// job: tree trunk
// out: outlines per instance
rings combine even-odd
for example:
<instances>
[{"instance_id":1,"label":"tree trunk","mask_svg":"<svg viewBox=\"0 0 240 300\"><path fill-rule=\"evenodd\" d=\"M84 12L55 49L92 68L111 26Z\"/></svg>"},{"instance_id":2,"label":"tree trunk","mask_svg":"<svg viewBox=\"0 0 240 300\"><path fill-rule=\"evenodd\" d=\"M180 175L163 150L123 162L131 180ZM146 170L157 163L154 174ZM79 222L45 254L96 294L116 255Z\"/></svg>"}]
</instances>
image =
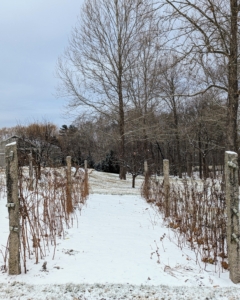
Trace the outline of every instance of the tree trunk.
<instances>
[{"instance_id":1,"label":"tree trunk","mask_svg":"<svg viewBox=\"0 0 240 300\"><path fill-rule=\"evenodd\" d=\"M178 131L176 134L177 153L178 167L178 174L179 178L182 178L182 163L181 159L180 146L180 141Z\"/></svg>"},{"instance_id":2,"label":"tree trunk","mask_svg":"<svg viewBox=\"0 0 240 300\"><path fill-rule=\"evenodd\" d=\"M137 176L134 174L132 176L132 188L135 188L135 180Z\"/></svg>"},{"instance_id":3,"label":"tree trunk","mask_svg":"<svg viewBox=\"0 0 240 300\"><path fill-rule=\"evenodd\" d=\"M41 180L41 166L40 162L37 162L37 167L36 172L37 170L37 180Z\"/></svg>"},{"instance_id":4,"label":"tree trunk","mask_svg":"<svg viewBox=\"0 0 240 300\"><path fill-rule=\"evenodd\" d=\"M123 74L122 53L122 37L121 26L119 20L119 14L118 1L115 1L116 9L116 23L118 34L118 68L117 87L119 106L119 122L120 144L120 155L122 163L121 162L119 178L125 180L126 180L126 169L124 165L125 163L125 135L124 137L125 131L124 108L123 97L123 93L122 78Z\"/></svg>"},{"instance_id":5,"label":"tree trunk","mask_svg":"<svg viewBox=\"0 0 240 300\"><path fill-rule=\"evenodd\" d=\"M203 176L204 180L207 179L208 176L207 167L208 169L207 165L206 160L206 156L205 152L202 156L203 168Z\"/></svg>"},{"instance_id":6,"label":"tree trunk","mask_svg":"<svg viewBox=\"0 0 240 300\"><path fill-rule=\"evenodd\" d=\"M214 153L212 153L212 170L213 178L216 179L216 162Z\"/></svg>"},{"instance_id":7,"label":"tree trunk","mask_svg":"<svg viewBox=\"0 0 240 300\"><path fill-rule=\"evenodd\" d=\"M120 92L119 93L119 115L120 119L119 122L120 140L120 153L121 160L120 173L119 175L120 179L126 180L126 169L124 165L125 163L125 145L124 126L124 112L122 95L122 91Z\"/></svg>"},{"instance_id":8,"label":"tree trunk","mask_svg":"<svg viewBox=\"0 0 240 300\"><path fill-rule=\"evenodd\" d=\"M187 173L188 177L191 177L192 173L192 158L190 153L188 154L187 155Z\"/></svg>"},{"instance_id":9,"label":"tree trunk","mask_svg":"<svg viewBox=\"0 0 240 300\"><path fill-rule=\"evenodd\" d=\"M144 147L144 160L148 160L149 156L148 158L148 144L147 140L146 123L147 107L147 101L146 97L145 98L144 112L143 121L143 137L144 141L143 139ZM146 96L146 82L145 83L145 96Z\"/></svg>"},{"instance_id":10,"label":"tree trunk","mask_svg":"<svg viewBox=\"0 0 240 300\"><path fill-rule=\"evenodd\" d=\"M120 73L118 81L118 88L119 106L119 124L120 142L120 153L121 161L120 172L119 176L121 180L126 180L126 176L125 159L125 135L124 112L123 96L122 91L122 81L121 74L122 70L120 67Z\"/></svg>"},{"instance_id":11,"label":"tree trunk","mask_svg":"<svg viewBox=\"0 0 240 300\"><path fill-rule=\"evenodd\" d=\"M201 144L201 139L199 134L198 146L199 148L199 174L201 180L202 178L202 159Z\"/></svg>"},{"instance_id":12,"label":"tree trunk","mask_svg":"<svg viewBox=\"0 0 240 300\"><path fill-rule=\"evenodd\" d=\"M238 100L238 79L237 75L238 71L238 63L237 59L238 53L238 45L237 41L238 29L237 21L238 13L238 0L230 0L231 17L230 40L230 49L228 67L228 94L227 117L227 139L226 150L238 151L237 127Z\"/></svg>"},{"instance_id":13,"label":"tree trunk","mask_svg":"<svg viewBox=\"0 0 240 300\"><path fill-rule=\"evenodd\" d=\"M182 178L182 165L180 149L180 139L179 135L178 120L177 110L175 102L175 99L173 99L174 106L173 107L174 120L175 130L176 145L177 155L178 173L179 178Z\"/></svg>"}]
</instances>

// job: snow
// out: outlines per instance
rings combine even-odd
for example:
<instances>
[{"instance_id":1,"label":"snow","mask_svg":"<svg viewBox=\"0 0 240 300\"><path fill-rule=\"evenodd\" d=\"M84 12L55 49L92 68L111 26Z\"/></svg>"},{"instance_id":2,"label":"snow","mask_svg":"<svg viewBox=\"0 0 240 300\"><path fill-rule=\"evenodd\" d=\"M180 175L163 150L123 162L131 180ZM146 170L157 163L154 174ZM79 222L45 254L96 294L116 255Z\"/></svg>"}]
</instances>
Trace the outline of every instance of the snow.
<instances>
[{"instance_id":1,"label":"snow","mask_svg":"<svg viewBox=\"0 0 240 300\"><path fill-rule=\"evenodd\" d=\"M8 147L9 146L16 145L17 142L16 141L14 142L9 143L5 146Z\"/></svg>"},{"instance_id":2,"label":"snow","mask_svg":"<svg viewBox=\"0 0 240 300\"><path fill-rule=\"evenodd\" d=\"M232 155L237 155L237 153L233 151L225 151L225 153Z\"/></svg>"},{"instance_id":3,"label":"snow","mask_svg":"<svg viewBox=\"0 0 240 300\"><path fill-rule=\"evenodd\" d=\"M125 181L120 181L117 175L90 171L90 184L92 193L78 217L74 222L72 228L66 229L67 233L64 239L58 239L54 261L52 250L39 264L35 264L33 259L27 261L28 273L10 277L7 273L0 273L0 299L74 299L167 299L239 299L240 285L234 284L229 280L229 271L215 270L215 266L196 261L196 257L193 251L186 247L180 249L177 245L177 241L173 230L167 227L158 212L141 198L140 189L143 178L137 176L136 189L131 189L131 176ZM8 214L6 205L6 197L2 194L0 201L1 218L0 223L0 247L4 250L8 234ZM47 261L47 269L43 271L42 264ZM3 259L0 255L0 266L3 265Z\"/></svg>"}]
</instances>

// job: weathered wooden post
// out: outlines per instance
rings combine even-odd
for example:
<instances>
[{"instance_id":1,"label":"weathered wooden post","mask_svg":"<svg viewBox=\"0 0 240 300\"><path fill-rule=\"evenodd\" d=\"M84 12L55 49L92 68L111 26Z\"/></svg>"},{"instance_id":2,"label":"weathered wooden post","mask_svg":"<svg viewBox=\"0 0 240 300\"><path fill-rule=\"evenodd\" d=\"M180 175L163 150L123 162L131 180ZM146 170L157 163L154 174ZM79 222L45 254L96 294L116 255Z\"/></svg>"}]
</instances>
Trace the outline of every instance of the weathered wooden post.
<instances>
[{"instance_id":1,"label":"weathered wooden post","mask_svg":"<svg viewBox=\"0 0 240 300\"><path fill-rule=\"evenodd\" d=\"M147 160L144 160L144 172L143 174L145 178L144 177L143 190L143 194L145 199L148 200L149 200L151 196L149 195L151 195L150 188L150 181L148 169L148 165Z\"/></svg>"},{"instance_id":2,"label":"weathered wooden post","mask_svg":"<svg viewBox=\"0 0 240 300\"><path fill-rule=\"evenodd\" d=\"M83 201L86 199L89 194L89 190L88 175L88 161L86 160L84 160L84 183L82 191L82 197Z\"/></svg>"},{"instance_id":3,"label":"weathered wooden post","mask_svg":"<svg viewBox=\"0 0 240 300\"><path fill-rule=\"evenodd\" d=\"M164 181L164 186L165 204L165 217L169 217L170 215L170 205L169 200L170 202L169 195L170 190L169 175L169 161L168 159L164 159L163 161L163 165Z\"/></svg>"},{"instance_id":4,"label":"weathered wooden post","mask_svg":"<svg viewBox=\"0 0 240 300\"><path fill-rule=\"evenodd\" d=\"M66 159L67 165L67 169L66 173L67 177L66 196L66 210L68 214L73 212L72 196L72 189L71 172L71 156L67 156Z\"/></svg>"},{"instance_id":5,"label":"weathered wooden post","mask_svg":"<svg viewBox=\"0 0 240 300\"><path fill-rule=\"evenodd\" d=\"M136 160L136 152L133 152L132 157L132 188L135 188L135 182L137 175Z\"/></svg>"},{"instance_id":6,"label":"weathered wooden post","mask_svg":"<svg viewBox=\"0 0 240 300\"><path fill-rule=\"evenodd\" d=\"M17 143L15 142L6 145L5 151L6 167L6 174L7 196L7 202L6 206L8 207L9 219L9 228L10 232L9 237L9 256L8 269L9 275L17 275L21 273L20 258L20 230L19 211L18 188L18 164L17 147Z\"/></svg>"},{"instance_id":7,"label":"weathered wooden post","mask_svg":"<svg viewBox=\"0 0 240 300\"><path fill-rule=\"evenodd\" d=\"M85 176L84 174L85 180L84 178L85 182L85 186L87 184L88 186L88 161L86 160L84 160L84 166Z\"/></svg>"},{"instance_id":8,"label":"weathered wooden post","mask_svg":"<svg viewBox=\"0 0 240 300\"><path fill-rule=\"evenodd\" d=\"M148 173L148 164L146 159L144 162L144 176L146 177Z\"/></svg>"},{"instance_id":9,"label":"weathered wooden post","mask_svg":"<svg viewBox=\"0 0 240 300\"><path fill-rule=\"evenodd\" d=\"M240 218L239 209L239 196L238 173L238 157L237 153L229 151L225 151L225 172L226 194L227 216L227 236L228 258L230 274L230 279L235 283L240 283L240 243L239 216Z\"/></svg>"},{"instance_id":10,"label":"weathered wooden post","mask_svg":"<svg viewBox=\"0 0 240 300\"><path fill-rule=\"evenodd\" d=\"M33 161L32 154L31 152L29 155L28 153L29 161L29 190L32 191L33 189L33 166L32 159Z\"/></svg>"}]
</instances>

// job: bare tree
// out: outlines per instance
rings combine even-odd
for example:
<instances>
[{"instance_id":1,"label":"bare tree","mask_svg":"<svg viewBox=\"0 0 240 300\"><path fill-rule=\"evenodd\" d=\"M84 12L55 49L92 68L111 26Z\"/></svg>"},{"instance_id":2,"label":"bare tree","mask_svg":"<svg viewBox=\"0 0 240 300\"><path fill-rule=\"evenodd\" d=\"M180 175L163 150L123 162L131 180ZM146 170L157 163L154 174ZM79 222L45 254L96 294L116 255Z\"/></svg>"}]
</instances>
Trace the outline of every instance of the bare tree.
<instances>
[{"instance_id":1,"label":"bare tree","mask_svg":"<svg viewBox=\"0 0 240 300\"><path fill-rule=\"evenodd\" d=\"M178 175L182 179L182 164L180 144L181 136L181 128L179 120L179 115L183 109L184 105L184 102L186 102L186 97L181 97L180 95L185 93L188 87L188 77L184 67L179 60L179 57L170 53L162 63L161 61L159 67L161 71L160 75L159 92L161 96L162 101L164 102L166 107L165 110L170 111L172 116L172 121L169 120L172 125L168 127L170 127L172 132L175 137L176 142L177 162Z\"/></svg>"},{"instance_id":2,"label":"bare tree","mask_svg":"<svg viewBox=\"0 0 240 300\"><path fill-rule=\"evenodd\" d=\"M144 31L153 12L151 0L116 0L112 1L104 0L86 0L83 5L79 21L72 33L69 46L62 58L58 62L58 74L61 80L60 93L65 96L70 97L69 107L75 109L80 106L84 106L102 114L112 114L112 118L117 120L119 128L120 158L124 163L125 155L125 108L128 100L126 93L128 83L124 80L124 76L131 66L135 64L140 50L139 43L139 38ZM125 173L122 167L120 174L121 179L125 179Z\"/></svg>"},{"instance_id":3,"label":"bare tree","mask_svg":"<svg viewBox=\"0 0 240 300\"><path fill-rule=\"evenodd\" d=\"M4 128L0 128L0 141L3 141L12 136L16 134L16 128L18 127L12 127L8 128L6 127L2 127Z\"/></svg>"},{"instance_id":4,"label":"bare tree","mask_svg":"<svg viewBox=\"0 0 240 300\"><path fill-rule=\"evenodd\" d=\"M41 165L45 165L50 163L54 163L54 158L61 159L57 156L62 156L57 146L58 144L57 138L58 132L57 127L55 124L45 121L40 123L37 122L33 123L26 126L18 125L16 128L16 134L23 140L29 141L35 145L37 150L37 155L35 160L36 166L37 164L38 177L40 180L41 174Z\"/></svg>"},{"instance_id":5,"label":"bare tree","mask_svg":"<svg viewBox=\"0 0 240 300\"><path fill-rule=\"evenodd\" d=\"M238 151L237 138L237 123L238 101L239 94L238 87L238 19L239 5L237 0L162 0L163 7L167 8L165 15L169 22L170 26L170 30L177 29L178 35L171 34L171 44L174 39L174 49L189 61L190 71L200 78L198 89L195 89L192 94L202 94L210 89L218 88L227 94L227 132L226 147L230 150ZM216 76L216 70L222 69L221 76Z\"/></svg>"},{"instance_id":6,"label":"bare tree","mask_svg":"<svg viewBox=\"0 0 240 300\"><path fill-rule=\"evenodd\" d=\"M164 41L163 34L163 29L160 25L159 16L154 12L145 31L141 34L140 43L141 50L139 53L137 61L135 65L131 66L125 76L128 83L128 98L130 99L128 113L126 120L127 126L130 132L126 132L127 137L131 136L132 141L137 138L143 141L143 159L148 159L149 150L148 147L149 141L152 136L153 128L152 129L153 121L153 115L159 104L159 90L160 78L159 65L162 59L162 50Z\"/></svg>"},{"instance_id":7,"label":"bare tree","mask_svg":"<svg viewBox=\"0 0 240 300\"><path fill-rule=\"evenodd\" d=\"M190 103L186 109L185 114L185 135L187 136L188 142L193 148L197 150L198 156L199 175L205 179L209 176L209 167L208 169L210 158L211 160L211 164L214 175L216 174L215 165L216 160L215 157L219 151L223 153L224 145L224 129L226 122L226 116L225 112L226 110L222 102L217 93L213 93L209 91L203 95L197 97Z\"/></svg>"}]
</instances>

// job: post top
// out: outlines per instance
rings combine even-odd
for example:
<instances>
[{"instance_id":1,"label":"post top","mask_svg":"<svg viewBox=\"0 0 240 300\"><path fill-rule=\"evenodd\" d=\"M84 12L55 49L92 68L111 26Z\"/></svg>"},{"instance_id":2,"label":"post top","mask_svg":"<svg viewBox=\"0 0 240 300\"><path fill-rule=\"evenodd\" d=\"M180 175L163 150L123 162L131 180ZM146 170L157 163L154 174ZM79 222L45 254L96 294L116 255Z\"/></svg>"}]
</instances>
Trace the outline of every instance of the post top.
<instances>
[{"instance_id":1,"label":"post top","mask_svg":"<svg viewBox=\"0 0 240 300\"><path fill-rule=\"evenodd\" d=\"M236 154L237 156L237 153L233 151L226 151L224 152L231 155Z\"/></svg>"},{"instance_id":2,"label":"post top","mask_svg":"<svg viewBox=\"0 0 240 300\"><path fill-rule=\"evenodd\" d=\"M17 142L16 141L11 143L10 143L6 145L6 147L11 146L16 144Z\"/></svg>"}]
</instances>

